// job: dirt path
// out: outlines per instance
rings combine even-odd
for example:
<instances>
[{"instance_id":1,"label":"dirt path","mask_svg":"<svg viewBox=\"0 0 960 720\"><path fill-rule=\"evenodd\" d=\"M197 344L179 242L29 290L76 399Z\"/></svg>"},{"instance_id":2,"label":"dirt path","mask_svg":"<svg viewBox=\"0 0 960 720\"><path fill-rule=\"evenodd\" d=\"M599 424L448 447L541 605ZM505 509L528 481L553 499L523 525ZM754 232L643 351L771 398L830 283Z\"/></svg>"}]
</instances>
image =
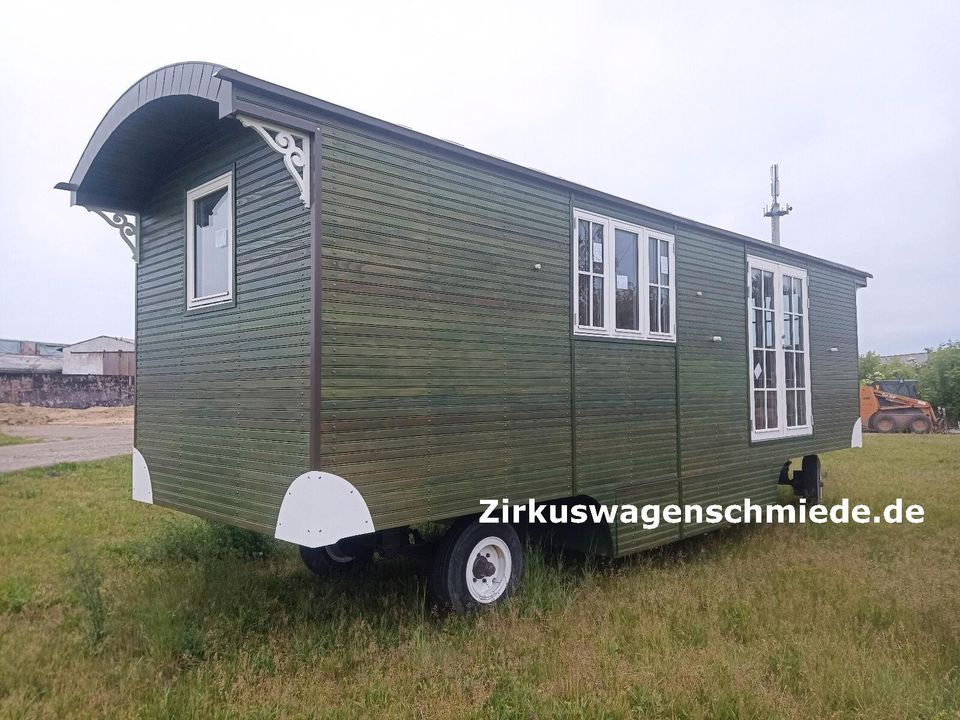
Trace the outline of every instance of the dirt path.
<instances>
[{"instance_id":1,"label":"dirt path","mask_svg":"<svg viewBox=\"0 0 960 720\"><path fill-rule=\"evenodd\" d=\"M133 423L134 411L133 406L113 407L95 407L84 409L54 408L34 407L0 403L0 426L35 426L51 424L66 425L124 425Z\"/></svg>"},{"instance_id":2,"label":"dirt path","mask_svg":"<svg viewBox=\"0 0 960 720\"><path fill-rule=\"evenodd\" d=\"M40 442L0 447L0 473L59 463L100 459L131 452L133 440L133 424L103 424L85 425L47 424L43 425L0 425L0 433L27 438L39 438Z\"/></svg>"}]
</instances>

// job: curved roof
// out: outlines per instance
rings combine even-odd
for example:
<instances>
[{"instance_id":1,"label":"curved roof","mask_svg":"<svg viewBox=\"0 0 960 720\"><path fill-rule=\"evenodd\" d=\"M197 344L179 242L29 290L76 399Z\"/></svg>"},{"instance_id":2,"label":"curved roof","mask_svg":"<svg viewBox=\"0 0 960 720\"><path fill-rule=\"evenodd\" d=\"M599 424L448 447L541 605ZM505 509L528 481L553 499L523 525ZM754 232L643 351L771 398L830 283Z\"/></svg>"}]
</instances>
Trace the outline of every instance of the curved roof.
<instances>
[{"instance_id":1,"label":"curved roof","mask_svg":"<svg viewBox=\"0 0 960 720\"><path fill-rule=\"evenodd\" d=\"M136 124L139 142L143 142L145 134L154 145L153 160L160 160L180 137L178 130L188 131L203 119L211 116L228 84L215 75L223 66L205 62L184 62L165 66L146 75L128 88L109 109L91 136L71 176L69 183L61 183L58 188L72 190L74 203L84 204L85 200L93 200L104 191L99 187L109 174L116 172L125 148L124 129ZM149 106L150 113L137 124L132 118ZM150 125L163 131L150 134Z\"/></svg>"}]
</instances>

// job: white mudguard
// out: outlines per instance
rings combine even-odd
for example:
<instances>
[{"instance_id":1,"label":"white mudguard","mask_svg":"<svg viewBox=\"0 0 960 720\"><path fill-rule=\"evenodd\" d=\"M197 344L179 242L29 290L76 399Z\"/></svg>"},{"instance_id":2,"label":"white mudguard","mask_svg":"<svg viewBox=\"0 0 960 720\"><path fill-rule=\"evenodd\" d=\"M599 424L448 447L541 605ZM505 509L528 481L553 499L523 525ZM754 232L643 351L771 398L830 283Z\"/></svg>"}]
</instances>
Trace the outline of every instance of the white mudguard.
<instances>
[{"instance_id":1,"label":"white mudguard","mask_svg":"<svg viewBox=\"0 0 960 720\"><path fill-rule=\"evenodd\" d=\"M132 499L149 504L153 504L153 499L152 486L149 469L143 456L135 447L132 454Z\"/></svg>"},{"instance_id":2,"label":"white mudguard","mask_svg":"<svg viewBox=\"0 0 960 720\"><path fill-rule=\"evenodd\" d=\"M275 538L311 548L330 545L344 538L373 532L375 528L368 506L360 493L350 482L339 476L327 472L311 471L298 476L290 485L281 504L275 531Z\"/></svg>"},{"instance_id":3,"label":"white mudguard","mask_svg":"<svg viewBox=\"0 0 960 720\"><path fill-rule=\"evenodd\" d=\"M862 435L862 423L861 418L858 418L854 424L852 432L851 443L851 448L862 448L863 444Z\"/></svg>"}]
</instances>

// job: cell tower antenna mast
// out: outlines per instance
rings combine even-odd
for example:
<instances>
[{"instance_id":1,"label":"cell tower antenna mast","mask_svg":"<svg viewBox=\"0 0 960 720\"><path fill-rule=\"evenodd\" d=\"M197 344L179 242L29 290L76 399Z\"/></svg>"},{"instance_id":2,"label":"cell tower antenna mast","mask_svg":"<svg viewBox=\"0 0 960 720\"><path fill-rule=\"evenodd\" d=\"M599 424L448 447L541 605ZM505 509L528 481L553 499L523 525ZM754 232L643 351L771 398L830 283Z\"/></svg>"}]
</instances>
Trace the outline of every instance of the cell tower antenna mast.
<instances>
[{"instance_id":1,"label":"cell tower antenna mast","mask_svg":"<svg viewBox=\"0 0 960 720\"><path fill-rule=\"evenodd\" d=\"M764 217L771 217L771 231L772 243L777 246L781 245L780 234L780 217L786 215L793 209L791 205L785 204L782 208L779 202L779 196L780 192L778 163L771 166L771 188L772 204L768 207L764 206Z\"/></svg>"}]
</instances>

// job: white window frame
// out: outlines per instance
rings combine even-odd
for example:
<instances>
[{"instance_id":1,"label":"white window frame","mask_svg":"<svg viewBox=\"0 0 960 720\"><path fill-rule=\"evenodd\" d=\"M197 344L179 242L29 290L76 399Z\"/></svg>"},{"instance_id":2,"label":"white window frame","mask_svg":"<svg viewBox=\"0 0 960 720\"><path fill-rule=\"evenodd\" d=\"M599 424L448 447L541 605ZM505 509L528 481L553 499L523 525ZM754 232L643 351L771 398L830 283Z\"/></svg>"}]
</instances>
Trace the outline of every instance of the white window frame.
<instances>
[{"instance_id":1,"label":"white window frame","mask_svg":"<svg viewBox=\"0 0 960 720\"><path fill-rule=\"evenodd\" d=\"M646 291L641 301L648 310L650 284L649 277L649 239L655 239L668 243L669 251L669 276L670 328L668 332L649 330L650 321L649 312L641 313L647 323L647 333L651 339L675 341L676 333L676 317L677 313L676 302L675 247L675 240L673 235L644 228L645 235L642 241L644 257L641 261L641 266L645 274L643 284ZM659 282L659 271L658 274L658 283L652 286L659 288L663 287ZM658 264L660 257L658 244Z\"/></svg>"},{"instance_id":2,"label":"white window frame","mask_svg":"<svg viewBox=\"0 0 960 720\"><path fill-rule=\"evenodd\" d=\"M759 441L812 435L813 428L811 370L811 349L809 339L810 313L810 291L807 272L803 269L754 256L748 256L746 278L747 356L751 441ZM755 423L753 341L752 321L754 308L751 293L752 273L754 269L771 272L774 279L773 301L774 309L774 331L777 368L777 406L778 428L756 430ZM787 427L785 355L783 343L783 318L784 314L782 290L784 275L801 279L803 284L803 328L804 378L806 413L806 425Z\"/></svg>"},{"instance_id":3,"label":"white window frame","mask_svg":"<svg viewBox=\"0 0 960 720\"><path fill-rule=\"evenodd\" d=\"M196 309L231 302L234 297L234 278L235 266L234 237L235 233L234 212L234 180L232 172L228 172L188 191L186 195L186 299L187 309ZM227 255L228 259L227 288L225 292L199 297L195 297L195 205L197 200L223 189L227 189L227 230Z\"/></svg>"},{"instance_id":4,"label":"white window frame","mask_svg":"<svg viewBox=\"0 0 960 720\"><path fill-rule=\"evenodd\" d=\"M573 253L573 266L575 329L578 334L598 336L608 335L607 326L610 320L609 283L609 267L611 260L610 250L611 246L609 219L588 213L581 213L575 216L572 247ZM579 223L580 219L603 226L603 249L604 267L602 275L604 284L603 309L604 326L580 325L579 308ZM592 295L593 289L592 278L598 274L593 272L593 242L592 233L588 240L590 247L589 261L590 269L586 274L591 278L590 292L591 296L590 308L592 306ZM592 321L592 315L588 320Z\"/></svg>"},{"instance_id":5,"label":"white window frame","mask_svg":"<svg viewBox=\"0 0 960 720\"><path fill-rule=\"evenodd\" d=\"M676 301L675 237L671 234L574 208L571 245L572 283L571 301L573 308L574 336L606 337L675 343L677 310ZM580 324L579 307L578 225L580 220L592 222L604 226L604 323L602 327ZM616 300L615 235L617 228L638 236L638 263L639 319L638 330L616 329ZM649 313L649 241L650 237L667 242L669 246L669 272L670 332L651 332Z\"/></svg>"}]
</instances>

